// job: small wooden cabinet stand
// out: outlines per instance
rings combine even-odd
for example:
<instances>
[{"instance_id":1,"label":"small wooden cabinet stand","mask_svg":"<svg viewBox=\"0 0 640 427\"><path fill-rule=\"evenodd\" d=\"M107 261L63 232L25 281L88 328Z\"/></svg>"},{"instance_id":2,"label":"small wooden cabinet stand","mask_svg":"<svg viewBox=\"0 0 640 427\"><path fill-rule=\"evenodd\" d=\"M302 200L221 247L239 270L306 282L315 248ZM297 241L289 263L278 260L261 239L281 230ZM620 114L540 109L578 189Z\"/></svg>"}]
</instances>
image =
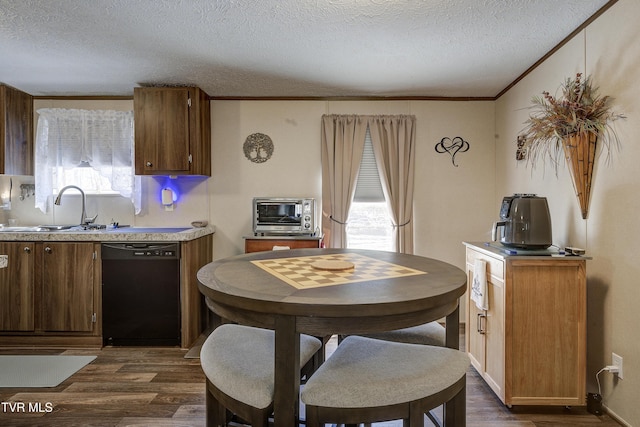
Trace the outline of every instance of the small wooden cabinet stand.
<instances>
[{"instance_id":1,"label":"small wooden cabinet stand","mask_svg":"<svg viewBox=\"0 0 640 427\"><path fill-rule=\"evenodd\" d=\"M586 386L586 258L574 256L512 256L480 243L465 243L468 281L466 320L466 348L474 367L505 405L546 405L585 406ZM486 264L488 310L480 310L470 298L476 259L484 260Z\"/></svg>"}]
</instances>

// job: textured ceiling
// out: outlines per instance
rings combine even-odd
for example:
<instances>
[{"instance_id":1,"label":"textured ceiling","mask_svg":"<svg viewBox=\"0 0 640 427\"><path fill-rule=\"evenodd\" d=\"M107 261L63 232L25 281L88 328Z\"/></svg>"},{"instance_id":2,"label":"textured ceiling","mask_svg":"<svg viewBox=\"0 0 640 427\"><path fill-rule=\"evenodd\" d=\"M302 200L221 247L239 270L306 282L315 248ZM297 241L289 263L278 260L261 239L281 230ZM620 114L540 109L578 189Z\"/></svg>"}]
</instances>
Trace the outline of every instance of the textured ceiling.
<instances>
[{"instance_id":1,"label":"textured ceiling","mask_svg":"<svg viewBox=\"0 0 640 427\"><path fill-rule=\"evenodd\" d=\"M197 85L213 97L301 97L380 96L494 97L606 4L605 0L224 0L0 0L0 81L35 95L131 95L135 86L155 84L174 85Z\"/></svg>"}]
</instances>

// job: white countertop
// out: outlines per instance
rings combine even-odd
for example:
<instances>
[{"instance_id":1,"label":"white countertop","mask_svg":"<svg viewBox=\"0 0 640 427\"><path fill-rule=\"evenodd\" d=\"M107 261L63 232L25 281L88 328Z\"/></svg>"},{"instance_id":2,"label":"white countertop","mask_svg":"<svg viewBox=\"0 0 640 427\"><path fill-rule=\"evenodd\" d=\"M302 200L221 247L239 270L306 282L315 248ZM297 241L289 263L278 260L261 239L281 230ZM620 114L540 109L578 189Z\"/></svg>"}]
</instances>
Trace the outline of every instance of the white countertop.
<instances>
[{"instance_id":1,"label":"white countertop","mask_svg":"<svg viewBox=\"0 0 640 427\"><path fill-rule=\"evenodd\" d=\"M72 230L74 229L55 231L31 231L27 230L15 231L0 231L0 241L94 241L98 242L105 241L187 241L194 240L200 237L215 233L215 227L209 224L208 226L195 228L191 227L130 227L110 229L90 230Z\"/></svg>"}]
</instances>

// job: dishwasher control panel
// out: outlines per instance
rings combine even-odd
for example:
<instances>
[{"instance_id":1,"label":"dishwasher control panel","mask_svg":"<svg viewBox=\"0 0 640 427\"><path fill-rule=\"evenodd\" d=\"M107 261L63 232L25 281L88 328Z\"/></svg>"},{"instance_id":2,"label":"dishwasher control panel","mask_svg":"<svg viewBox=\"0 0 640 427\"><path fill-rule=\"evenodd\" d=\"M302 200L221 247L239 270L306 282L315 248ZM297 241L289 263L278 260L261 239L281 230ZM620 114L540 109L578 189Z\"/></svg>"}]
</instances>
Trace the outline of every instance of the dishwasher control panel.
<instances>
[{"instance_id":1,"label":"dishwasher control panel","mask_svg":"<svg viewBox=\"0 0 640 427\"><path fill-rule=\"evenodd\" d=\"M134 250L131 254L135 257L139 257L141 256L146 257L150 256L157 257L176 257L176 250L166 249L156 249L148 250L144 250Z\"/></svg>"},{"instance_id":2,"label":"dishwasher control panel","mask_svg":"<svg viewBox=\"0 0 640 427\"><path fill-rule=\"evenodd\" d=\"M124 243L102 243L102 259L119 259L123 260L130 259L178 259L180 256L179 243L157 242L137 242L135 243L128 242Z\"/></svg>"}]
</instances>

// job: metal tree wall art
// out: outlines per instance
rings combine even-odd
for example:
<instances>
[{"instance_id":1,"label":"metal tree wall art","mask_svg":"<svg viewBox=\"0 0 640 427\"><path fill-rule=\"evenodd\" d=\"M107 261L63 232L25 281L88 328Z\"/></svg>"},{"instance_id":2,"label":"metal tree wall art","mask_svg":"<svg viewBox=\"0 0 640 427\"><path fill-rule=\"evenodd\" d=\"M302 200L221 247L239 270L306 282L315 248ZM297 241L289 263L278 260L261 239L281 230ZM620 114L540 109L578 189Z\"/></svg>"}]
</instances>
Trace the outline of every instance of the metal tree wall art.
<instances>
[{"instance_id":1,"label":"metal tree wall art","mask_svg":"<svg viewBox=\"0 0 640 427\"><path fill-rule=\"evenodd\" d=\"M274 145L270 137L261 133L254 133L247 137L243 146L243 150L246 158L255 163L263 163L270 159L274 150Z\"/></svg>"},{"instance_id":2,"label":"metal tree wall art","mask_svg":"<svg viewBox=\"0 0 640 427\"><path fill-rule=\"evenodd\" d=\"M443 137L439 143L434 146L436 153L443 153L448 152L451 156L453 165L458 168L458 166L455 162L455 157L458 152L465 152L469 150L470 146L468 142L464 140L460 137L455 137L452 139L448 137Z\"/></svg>"}]
</instances>

